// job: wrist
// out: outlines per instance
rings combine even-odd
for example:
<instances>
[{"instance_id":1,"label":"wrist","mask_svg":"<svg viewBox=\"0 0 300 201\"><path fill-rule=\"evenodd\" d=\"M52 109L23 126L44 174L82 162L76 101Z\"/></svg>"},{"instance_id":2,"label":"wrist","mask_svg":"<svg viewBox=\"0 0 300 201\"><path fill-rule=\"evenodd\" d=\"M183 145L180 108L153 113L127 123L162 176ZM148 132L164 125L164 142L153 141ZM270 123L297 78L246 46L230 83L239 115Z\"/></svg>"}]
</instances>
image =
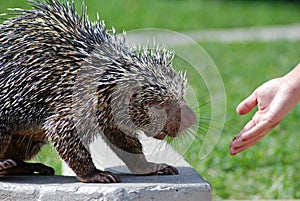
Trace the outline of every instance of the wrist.
<instances>
[{"instance_id":1,"label":"wrist","mask_svg":"<svg viewBox=\"0 0 300 201\"><path fill-rule=\"evenodd\" d=\"M288 85L293 96L299 101L300 101L300 62L295 68L285 75L282 78L287 85Z\"/></svg>"}]
</instances>

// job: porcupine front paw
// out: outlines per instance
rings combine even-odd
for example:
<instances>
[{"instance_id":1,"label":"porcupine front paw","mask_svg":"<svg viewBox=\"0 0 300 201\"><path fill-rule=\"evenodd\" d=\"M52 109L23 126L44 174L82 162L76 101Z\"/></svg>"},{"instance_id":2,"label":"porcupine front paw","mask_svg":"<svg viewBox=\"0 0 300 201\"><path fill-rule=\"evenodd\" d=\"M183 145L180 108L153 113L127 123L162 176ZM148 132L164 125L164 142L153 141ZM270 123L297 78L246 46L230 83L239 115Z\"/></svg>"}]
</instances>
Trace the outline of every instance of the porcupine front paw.
<instances>
[{"instance_id":1,"label":"porcupine front paw","mask_svg":"<svg viewBox=\"0 0 300 201\"><path fill-rule=\"evenodd\" d=\"M148 163L141 165L143 166L138 166L133 169L131 169L132 173L136 175L142 175L140 176L151 175L156 175L154 174L163 175L175 175L179 174L178 169L170 165L164 164L159 164L148 162Z\"/></svg>"},{"instance_id":2,"label":"porcupine front paw","mask_svg":"<svg viewBox=\"0 0 300 201\"><path fill-rule=\"evenodd\" d=\"M46 175L50 176L54 175L55 172L53 168L50 167L40 163L28 163L21 161L17 161L10 159L2 159L0 162L0 175L36 175L34 174L41 175Z\"/></svg>"},{"instance_id":3,"label":"porcupine front paw","mask_svg":"<svg viewBox=\"0 0 300 201\"><path fill-rule=\"evenodd\" d=\"M91 174L82 177L78 176L78 179L82 182L88 183L91 182L108 183L116 183L120 182L120 181L119 177L115 175L108 171L105 171L97 170Z\"/></svg>"}]
</instances>

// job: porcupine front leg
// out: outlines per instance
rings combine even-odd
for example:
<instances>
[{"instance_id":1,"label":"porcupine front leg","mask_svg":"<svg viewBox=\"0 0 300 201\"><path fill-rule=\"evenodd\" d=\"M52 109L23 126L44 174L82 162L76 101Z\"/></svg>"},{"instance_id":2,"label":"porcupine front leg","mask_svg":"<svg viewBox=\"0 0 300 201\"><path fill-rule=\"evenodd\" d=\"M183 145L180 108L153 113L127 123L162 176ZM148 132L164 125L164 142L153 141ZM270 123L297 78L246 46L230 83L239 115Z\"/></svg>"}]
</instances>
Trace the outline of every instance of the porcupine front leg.
<instances>
[{"instance_id":1,"label":"porcupine front leg","mask_svg":"<svg viewBox=\"0 0 300 201\"><path fill-rule=\"evenodd\" d=\"M157 174L170 175L178 174L178 170L174 167L166 164L158 164L147 161L143 152L142 144L140 142L137 138L133 136L127 135L117 128L113 129L109 129L107 128L103 131L106 138L104 138L106 142L110 147L117 155L118 157L122 159L133 174L138 175L153 175Z\"/></svg>"},{"instance_id":2,"label":"porcupine front leg","mask_svg":"<svg viewBox=\"0 0 300 201\"><path fill-rule=\"evenodd\" d=\"M60 156L76 174L78 179L82 182L92 182L109 183L113 183L120 182L120 179L115 175L107 171L102 171L97 169L94 164L92 160L91 155L82 142L75 129L74 124L71 119L66 116L62 118L63 114L59 114L58 116L53 118L47 122L45 127L47 127L46 134L49 140L50 140Z\"/></svg>"}]
</instances>

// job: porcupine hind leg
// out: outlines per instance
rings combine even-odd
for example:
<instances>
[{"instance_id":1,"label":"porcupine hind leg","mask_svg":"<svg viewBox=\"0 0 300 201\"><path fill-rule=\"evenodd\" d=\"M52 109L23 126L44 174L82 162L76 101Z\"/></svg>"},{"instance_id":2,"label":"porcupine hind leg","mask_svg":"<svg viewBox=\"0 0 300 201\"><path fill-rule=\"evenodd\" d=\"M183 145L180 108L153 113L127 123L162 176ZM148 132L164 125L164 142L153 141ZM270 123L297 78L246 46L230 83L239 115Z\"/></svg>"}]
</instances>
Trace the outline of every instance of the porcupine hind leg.
<instances>
[{"instance_id":1,"label":"porcupine hind leg","mask_svg":"<svg viewBox=\"0 0 300 201\"><path fill-rule=\"evenodd\" d=\"M40 163L27 163L23 160L29 160L39 152L41 147L47 142L44 140L35 140L30 137L23 136L13 135L8 127L1 123L0 134L0 175L31 175L35 174L44 175L54 175L54 171L53 168L44 165Z\"/></svg>"},{"instance_id":2,"label":"porcupine hind leg","mask_svg":"<svg viewBox=\"0 0 300 201\"><path fill-rule=\"evenodd\" d=\"M57 151L60 156L76 174L78 179L82 182L92 182L109 183L113 183L120 182L120 179L115 175L107 171L102 171L97 169L94 164L92 160L91 155L82 142L76 131L76 129L72 120L72 117L70 117L70 111L67 111L66 114L61 114L55 115L46 123L45 127L47 128L46 135Z\"/></svg>"},{"instance_id":3,"label":"porcupine hind leg","mask_svg":"<svg viewBox=\"0 0 300 201\"><path fill-rule=\"evenodd\" d=\"M0 165L0 170L1 168L0 175L45 175L50 176L54 175L54 169L41 163L28 163L21 161L10 159L0 159L1 160Z\"/></svg>"},{"instance_id":4,"label":"porcupine hind leg","mask_svg":"<svg viewBox=\"0 0 300 201\"><path fill-rule=\"evenodd\" d=\"M166 164L158 164L147 161L143 152L142 144L140 142L137 137L127 135L120 130L116 129L108 129L108 128L103 131L106 138L104 138L107 143L114 152L116 153L118 157L122 159L133 174L138 175L153 175L157 174L170 175L178 174L178 170L174 167Z\"/></svg>"},{"instance_id":5,"label":"porcupine hind leg","mask_svg":"<svg viewBox=\"0 0 300 201\"><path fill-rule=\"evenodd\" d=\"M9 130L9 129L5 124L1 123L0 124L0 158L1 156L0 163L0 173L5 170L13 167L17 165L15 161L11 159L3 159L1 158L5 156L3 156L7 148L8 147L11 140L11 136Z\"/></svg>"}]
</instances>

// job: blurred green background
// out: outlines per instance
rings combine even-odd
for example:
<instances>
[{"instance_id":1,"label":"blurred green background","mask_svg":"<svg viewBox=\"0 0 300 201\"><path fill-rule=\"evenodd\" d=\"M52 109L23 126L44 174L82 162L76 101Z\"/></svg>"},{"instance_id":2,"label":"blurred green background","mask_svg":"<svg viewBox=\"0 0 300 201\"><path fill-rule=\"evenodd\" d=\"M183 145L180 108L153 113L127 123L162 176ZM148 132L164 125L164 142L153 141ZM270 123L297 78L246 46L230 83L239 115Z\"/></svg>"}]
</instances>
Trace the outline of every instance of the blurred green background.
<instances>
[{"instance_id":1,"label":"blurred green background","mask_svg":"<svg viewBox=\"0 0 300 201\"><path fill-rule=\"evenodd\" d=\"M227 111L226 124L221 139L211 154L203 160L199 160L197 152L201 143L193 145L185 155L186 160L207 180L213 185L214 200L225 199L287 199L300 198L300 178L299 174L300 168L300 154L299 131L300 107L298 106L284 119L282 123L269 134L258 144L245 152L233 157L229 155L229 145L232 139L251 117L252 114L240 117L235 112L236 106L258 86L269 79L283 75L295 66L300 60L300 41L277 40L269 42L235 42L229 43L197 41L209 54L217 66L225 85L227 97ZM95 20L97 11L108 27L114 26L118 31L145 28L160 28L183 32L212 29L227 29L239 27L251 27L300 23L300 3L289 1L269 1L205 0L105 0L99 1L85 0L91 20ZM30 8L25 0L16 0L12 1L0 0L0 13L7 12L6 8ZM43 161L53 166L52 158L56 156L49 146L34 160ZM56 169L60 174L60 163L55 159ZM76 6L80 9L81 1L75 0ZM192 86L197 87L197 81L190 80Z\"/></svg>"},{"instance_id":2,"label":"blurred green background","mask_svg":"<svg viewBox=\"0 0 300 201\"><path fill-rule=\"evenodd\" d=\"M227 28L245 26L254 26L280 24L293 23L297 23L300 17L299 5L288 1L267 1L251 0L245 1L229 0L225 1L219 0L155 0L153 1L147 0L84 0L90 14L90 19L95 20L97 11L101 18L105 20L108 26L113 26L118 30L127 30L153 27L160 28L165 28L178 31L188 30L186 31L213 28ZM6 8L12 8L17 7L26 8L30 8L26 0L16 0L10 1L0 0L0 12L6 12ZM75 0L75 4L80 8L82 0Z\"/></svg>"}]
</instances>

